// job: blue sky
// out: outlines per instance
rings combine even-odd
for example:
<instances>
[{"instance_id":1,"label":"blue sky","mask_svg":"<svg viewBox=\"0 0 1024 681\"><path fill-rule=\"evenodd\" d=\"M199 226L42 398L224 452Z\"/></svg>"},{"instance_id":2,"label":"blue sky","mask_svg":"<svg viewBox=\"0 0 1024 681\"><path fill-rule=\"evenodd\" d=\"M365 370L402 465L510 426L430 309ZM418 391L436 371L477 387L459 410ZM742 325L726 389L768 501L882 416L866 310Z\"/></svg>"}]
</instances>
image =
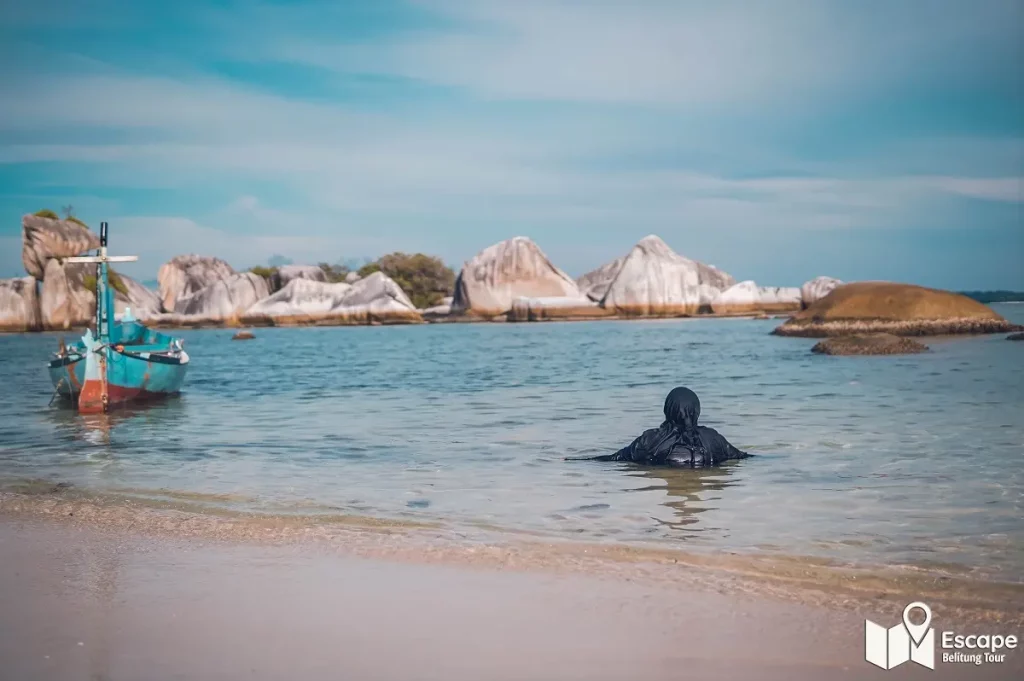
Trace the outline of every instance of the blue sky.
<instances>
[{"instance_id":1,"label":"blue sky","mask_svg":"<svg viewBox=\"0 0 1024 681\"><path fill-rule=\"evenodd\" d=\"M678 251L766 285L795 285L822 273L848 280L882 278L957 289L1024 287L1024 4L1013 0L695 2L478 0L148 3L122 0L4 0L0 10L0 277L20 274L20 215L71 203L88 223L111 222L117 250L142 256L127 272L151 279L162 262L182 251L221 255L239 269L281 254L297 262L336 261L400 250L432 253L457 266L493 241L521 234L533 237L556 263L575 276L627 251L641 236L656 232Z\"/></svg>"}]
</instances>

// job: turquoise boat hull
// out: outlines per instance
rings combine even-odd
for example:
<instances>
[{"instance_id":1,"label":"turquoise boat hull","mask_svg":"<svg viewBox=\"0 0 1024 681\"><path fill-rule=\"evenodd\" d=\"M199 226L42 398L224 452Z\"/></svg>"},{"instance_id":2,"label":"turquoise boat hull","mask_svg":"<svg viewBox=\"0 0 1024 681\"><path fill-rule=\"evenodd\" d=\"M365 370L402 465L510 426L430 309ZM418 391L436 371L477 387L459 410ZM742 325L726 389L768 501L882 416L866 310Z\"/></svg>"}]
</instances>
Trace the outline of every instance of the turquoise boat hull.
<instances>
[{"instance_id":1,"label":"turquoise boat hull","mask_svg":"<svg viewBox=\"0 0 1024 681\"><path fill-rule=\"evenodd\" d=\"M82 413L101 412L126 403L147 400L178 393L182 387L189 364L188 356L175 339L151 330L133 320L125 320L113 325L110 336L117 341L106 343L97 342L88 331L81 341L69 347L49 363L48 369L51 381L57 393L74 401Z\"/></svg>"}]
</instances>

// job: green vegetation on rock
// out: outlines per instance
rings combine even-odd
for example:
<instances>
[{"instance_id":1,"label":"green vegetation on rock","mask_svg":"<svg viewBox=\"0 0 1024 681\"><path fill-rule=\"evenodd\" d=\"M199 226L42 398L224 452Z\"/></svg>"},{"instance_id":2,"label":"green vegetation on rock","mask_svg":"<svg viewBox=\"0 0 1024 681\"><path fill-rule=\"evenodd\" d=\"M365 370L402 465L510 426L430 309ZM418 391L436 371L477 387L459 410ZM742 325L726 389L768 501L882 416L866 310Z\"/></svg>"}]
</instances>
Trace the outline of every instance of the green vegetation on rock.
<instances>
[{"instance_id":1,"label":"green vegetation on rock","mask_svg":"<svg viewBox=\"0 0 1024 681\"><path fill-rule=\"evenodd\" d=\"M443 298L451 294L454 288L455 274L441 259L420 253L410 254L396 252L384 256L375 261L364 266L357 271L362 278L380 270L402 288L416 307L420 309L440 304Z\"/></svg>"},{"instance_id":2,"label":"green vegetation on rock","mask_svg":"<svg viewBox=\"0 0 1024 681\"><path fill-rule=\"evenodd\" d=\"M83 227L88 228L88 225L83 221L73 215L69 215L66 219L67 221L75 223Z\"/></svg>"},{"instance_id":3,"label":"green vegetation on rock","mask_svg":"<svg viewBox=\"0 0 1024 681\"><path fill-rule=\"evenodd\" d=\"M118 273L112 269L108 269L108 283L114 290L126 296L128 295L128 288ZM86 274L83 278L83 285L89 290L95 293L97 285L97 276L94 274Z\"/></svg>"},{"instance_id":4,"label":"green vegetation on rock","mask_svg":"<svg viewBox=\"0 0 1024 681\"><path fill-rule=\"evenodd\" d=\"M348 268L343 265L333 265L322 261L319 266L324 273L326 280L330 283L335 283L344 282L346 277L350 271Z\"/></svg>"},{"instance_id":5,"label":"green vegetation on rock","mask_svg":"<svg viewBox=\"0 0 1024 681\"><path fill-rule=\"evenodd\" d=\"M254 266L249 269L250 272L264 278L269 279L274 275L278 273L278 267Z\"/></svg>"},{"instance_id":6,"label":"green vegetation on rock","mask_svg":"<svg viewBox=\"0 0 1024 681\"><path fill-rule=\"evenodd\" d=\"M42 209L33 214L38 217L40 217L58 220L59 216L54 211L47 209Z\"/></svg>"}]
</instances>

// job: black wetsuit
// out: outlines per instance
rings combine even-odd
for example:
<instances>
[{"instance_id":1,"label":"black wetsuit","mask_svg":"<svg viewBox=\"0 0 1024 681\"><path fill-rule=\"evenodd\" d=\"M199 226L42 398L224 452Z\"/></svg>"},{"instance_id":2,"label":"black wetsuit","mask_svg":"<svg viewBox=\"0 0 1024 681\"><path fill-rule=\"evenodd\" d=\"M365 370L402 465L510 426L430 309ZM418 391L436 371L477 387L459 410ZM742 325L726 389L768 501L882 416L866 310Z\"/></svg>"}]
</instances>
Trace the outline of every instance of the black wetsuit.
<instances>
[{"instance_id":1,"label":"black wetsuit","mask_svg":"<svg viewBox=\"0 0 1024 681\"><path fill-rule=\"evenodd\" d=\"M679 387L671 391L666 399L664 407L665 421L657 428L647 430L630 444L614 454L588 458L592 460L631 462L644 465L698 467L713 466L727 460L747 458L749 454L738 449L729 443L726 438L712 428L697 425L700 412L700 402L695 393L687 388Z\"/></svg>"}]
</instances>

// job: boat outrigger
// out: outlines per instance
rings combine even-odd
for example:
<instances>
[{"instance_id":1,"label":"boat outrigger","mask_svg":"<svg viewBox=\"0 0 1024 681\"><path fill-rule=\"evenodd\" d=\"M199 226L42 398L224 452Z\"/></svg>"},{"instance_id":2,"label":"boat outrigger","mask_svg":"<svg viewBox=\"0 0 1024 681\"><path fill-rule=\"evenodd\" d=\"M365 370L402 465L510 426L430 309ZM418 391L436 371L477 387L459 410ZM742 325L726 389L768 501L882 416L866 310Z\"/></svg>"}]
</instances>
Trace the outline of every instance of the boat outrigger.
<instances>
[{"instance_id":1,"label":"boat outrigger","mask_svg":"<svg viewBox=\"0 0 1024 681\"><path fill-rule=\"evenodd\" d=\"M152 330L137 321L127 308L119 321L115 319L114 294L108 280L108 263L137 261L137 256L107 256L108 225L105 221L101 225L99 252L96 256L67 257L64 262L97 264L96 285L96 312L95 331L87 329L81 340L67 347L61 339L60 349L49 363L49 373L57 395L70 399L81 413L102 413L118 406L179 392L189 364L189 357L183 348L183 341Z\"/></svg>"}]
</instances>

